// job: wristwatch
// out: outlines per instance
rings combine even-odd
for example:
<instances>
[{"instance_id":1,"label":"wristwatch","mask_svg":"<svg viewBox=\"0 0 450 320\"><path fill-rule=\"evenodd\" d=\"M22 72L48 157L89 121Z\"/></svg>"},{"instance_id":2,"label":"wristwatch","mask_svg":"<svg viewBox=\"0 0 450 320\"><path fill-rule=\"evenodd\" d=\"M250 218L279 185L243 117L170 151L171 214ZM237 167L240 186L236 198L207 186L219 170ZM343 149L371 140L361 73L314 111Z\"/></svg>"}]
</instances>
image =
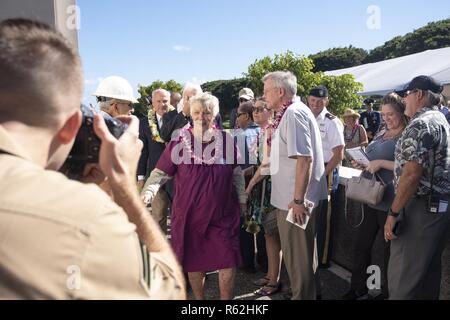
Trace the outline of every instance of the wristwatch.
<instances>
[{"instance_id":1,"label":"wristwatch","mask_svg":"<svg viewBox=\"0 0 450 320\"><path fill-rule=\"evenodd\" d=\"M388 215L389 216L398 217L399 215L399 213L397 212L393 212L391 208L389 208Z\"/></svg>"},{"instance_id":2,"label":"wristwatch","mask_svg":"<svg viewBox=\"0 0 450 320\"><path fill-rule=\"evenodd\" d=\"M295 199L294 198L293 202L298 205L300 205L304 204L304 200L302 199L303 200Z\"/></svg>"}]
</instances>

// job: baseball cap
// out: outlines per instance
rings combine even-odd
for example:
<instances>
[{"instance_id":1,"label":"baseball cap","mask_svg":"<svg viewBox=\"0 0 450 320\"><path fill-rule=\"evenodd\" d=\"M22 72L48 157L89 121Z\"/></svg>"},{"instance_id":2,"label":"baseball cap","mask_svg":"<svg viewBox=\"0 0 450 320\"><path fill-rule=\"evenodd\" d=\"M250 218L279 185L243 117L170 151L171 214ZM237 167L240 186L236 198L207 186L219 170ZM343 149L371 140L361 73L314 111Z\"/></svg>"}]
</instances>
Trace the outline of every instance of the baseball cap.
<instances>
[{"instance_id":1,"label":"baseball cap","mask_svg":"<svg viewBox=\"0 0 450 320\"><path fill-rule=\"evenodd\" d=\"M395 91L399 96L404 97L407 91L414 90L418 90L416 89L428 91L438 95L443 91L443 86L433 78L429 76L422 75L417 77L416 77L409 82L402 90Z\"/></svg>"},{"instance_id":2,"label":"baseball cap","mask_svg":"<svg viewBox=\"0 0 450 320\"><path fill-rule=\"evenodd\" d=\"M239 91L239 99L252 100L254 99L254 94L252 90L248 88L244 88Z\"/></svg>"},{"instance_id":3,"label":"baseball cap","mask_svg":"<svg viewBox=\"0 0 450 320\"><path fill-rule=\"evenodd\" d=\"M320 98L323 98L328 97L328 90L325 86L321 85L319 85L311 90L309 95L312 96Z\"/></svg>"}]
</instances>

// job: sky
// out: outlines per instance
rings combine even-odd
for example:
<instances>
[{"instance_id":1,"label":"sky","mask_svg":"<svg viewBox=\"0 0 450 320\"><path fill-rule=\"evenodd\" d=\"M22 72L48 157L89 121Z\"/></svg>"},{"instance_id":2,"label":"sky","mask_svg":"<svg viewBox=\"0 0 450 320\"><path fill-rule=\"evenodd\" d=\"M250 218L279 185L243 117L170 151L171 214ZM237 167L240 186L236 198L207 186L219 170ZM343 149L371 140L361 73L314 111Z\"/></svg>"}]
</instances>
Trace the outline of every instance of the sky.
<instances>
[{"instance_id":1,"label":"sky","mask_svg":"<svg viewBox=\"0 0 450 320\"><path fill-rule=\"evenodd\" d=\"M297 54L307 55L335 47L353 46L370 50L397 36L406 34L425 25L429 22L450 18L450 0L432 0L425 2L418 0L377 1L373 0L310 1L292 0L206 0L177 1L171 0L158 1L146 0L77 0L80 16L79 35L79 48L85 70L85 89L84 102L95 102L91 96L101 79L111 75L118 75L126 78L137 92L138 85L148 85L157 80L167 81L173 79L181 83L192 82L202 83L207 81L239 78L255 60L290 50ZM426 8L424 4L432 4L432 8Z\"/></svg>"}]
</instances>

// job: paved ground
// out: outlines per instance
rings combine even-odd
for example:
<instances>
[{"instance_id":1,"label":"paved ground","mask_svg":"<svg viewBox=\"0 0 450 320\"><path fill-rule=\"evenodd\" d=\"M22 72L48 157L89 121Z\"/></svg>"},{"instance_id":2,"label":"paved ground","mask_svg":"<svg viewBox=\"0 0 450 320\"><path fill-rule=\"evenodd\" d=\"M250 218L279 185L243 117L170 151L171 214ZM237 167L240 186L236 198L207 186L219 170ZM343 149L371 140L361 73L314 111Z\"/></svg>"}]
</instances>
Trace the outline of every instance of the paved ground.
<instances>
[{"instance_id":1,"label":"paved ground","mask_svg":"<svg viewBox=\"0 0 450 320\"><path fill-rule=\"evenodd\" d=\"M322 293L322 300L340 300L342 295L346 293L349 287L349 272L333 264L329 269L323 269L319 270L320 274ZM246 273L238 269L235 288L235 300L284 300L283 294L288 290L287 285L282 286L280 292L270 296L263 297L256 295L252 292L258 288L252 282L264 276L265 274L261 272L253 273ZM206 291L206 298L214 300L219 299L218 278L218 272L208 274L205 285ZM188 294L189 299L194 299L191 290ZM287 283L287 279L282 279L282 284ZM282 278L286 278L285 274Z\"/></svg>"}]
</instances>

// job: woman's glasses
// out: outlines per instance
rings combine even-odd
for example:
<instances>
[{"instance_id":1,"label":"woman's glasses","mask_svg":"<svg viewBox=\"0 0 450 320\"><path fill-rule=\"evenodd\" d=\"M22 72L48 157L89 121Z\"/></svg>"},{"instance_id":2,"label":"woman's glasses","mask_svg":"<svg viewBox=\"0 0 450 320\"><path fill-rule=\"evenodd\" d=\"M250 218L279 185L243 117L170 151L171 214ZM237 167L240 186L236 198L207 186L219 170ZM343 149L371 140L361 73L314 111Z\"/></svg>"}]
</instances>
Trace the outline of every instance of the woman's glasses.
<instances>
[{"instance_id":1,"label":"woman's glasses","mask_svg":"<svg viewBox=\"0 0 450 320\"><path fill-rule=\"evenodd\" d=\"M266 107L254 107L253 110L254 113L260 113L265 112L263 111L268 109Z\"/></svg>"}]
</instances>

